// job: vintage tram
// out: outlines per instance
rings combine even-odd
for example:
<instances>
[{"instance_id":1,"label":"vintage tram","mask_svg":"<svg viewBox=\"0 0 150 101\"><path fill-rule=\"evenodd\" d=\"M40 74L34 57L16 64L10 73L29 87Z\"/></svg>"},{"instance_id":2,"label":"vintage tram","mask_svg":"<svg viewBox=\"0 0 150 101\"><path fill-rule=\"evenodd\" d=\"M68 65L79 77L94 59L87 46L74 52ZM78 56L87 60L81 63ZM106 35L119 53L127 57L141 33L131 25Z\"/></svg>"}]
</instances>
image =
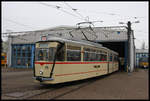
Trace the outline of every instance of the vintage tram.
<instances>
[{"instance_id":1,"label":"vintage tram","mask_svg":"<svg viewBox=\"0 0 150 101\"><path fill-rule=\"evenodd\" d=\"M148 58L149 57L143 57L139 59L139 66L142 68L148 68L149 67Z\"/></svg>"},{"instance_id":2,"label":"vintage tram","mask_svg":"<svg viewBox=\"0 0 150 101\"><path fill-rule=\"evenodd\" d=\"M36 43L34 70L34 76L35 82L38 82L42 84L54 84L67 82L85 79L103 75L108 74L114 72L118 70L118 53L115 52L105 47L104 47L100 44L92 42L81 40L71 40L62 38L54 37L49 37L43 36L41 41L37 42Z\"/></svg>"},{"instance_id":3,"label":"vintage tram","mask_svg":"<svg viewBox=\"0 0 150 101\"><path fill-rule=\"evenodd\" d=\"M4 52L2 52L1 55L1 66L5 66L6 68L7 64L7 54Z\"/></svg>"}]
</instances>

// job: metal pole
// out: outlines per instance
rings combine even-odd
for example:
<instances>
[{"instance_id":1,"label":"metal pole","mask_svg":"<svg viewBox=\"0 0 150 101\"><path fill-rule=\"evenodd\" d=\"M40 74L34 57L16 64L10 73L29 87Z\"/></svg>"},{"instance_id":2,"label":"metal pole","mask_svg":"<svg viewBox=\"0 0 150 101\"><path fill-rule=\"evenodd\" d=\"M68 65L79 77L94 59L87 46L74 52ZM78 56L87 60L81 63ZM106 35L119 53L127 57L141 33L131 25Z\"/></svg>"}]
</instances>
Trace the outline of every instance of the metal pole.
<instances>
[{"instance_id":1,"label":"metal pole","mask_svg":"<svg viewBox=\"0 0 150 101\"><path fill-rule=\"evenodd\" d=\"M128 40L128 57L127 64L128 62L127 68L127 72L131 72L130 71L130 40L131 28L131 23L132 22L128 21L127 26L128 32L127 30ZM129 71L128 70L129 68Z\"/></svg>"}]
</instances>

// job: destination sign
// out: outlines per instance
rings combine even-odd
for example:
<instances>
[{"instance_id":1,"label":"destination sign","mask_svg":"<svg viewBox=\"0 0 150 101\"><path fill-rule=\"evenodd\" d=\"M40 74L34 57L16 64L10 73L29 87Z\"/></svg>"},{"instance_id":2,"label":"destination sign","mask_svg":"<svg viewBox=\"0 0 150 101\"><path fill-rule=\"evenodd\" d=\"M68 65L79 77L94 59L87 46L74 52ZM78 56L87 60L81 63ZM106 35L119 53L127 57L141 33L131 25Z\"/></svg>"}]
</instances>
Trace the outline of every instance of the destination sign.
<instances>
[{"instance_id":1,"label":"destination sign","mask_svg":"<svg viewBox=\"0 0 150 101\"><path fill-rule=\"evenodd\" d=\"M40 43L39 46L41 48L48 48L48 44L46 43Z\"/></svg>"}]
</instances>

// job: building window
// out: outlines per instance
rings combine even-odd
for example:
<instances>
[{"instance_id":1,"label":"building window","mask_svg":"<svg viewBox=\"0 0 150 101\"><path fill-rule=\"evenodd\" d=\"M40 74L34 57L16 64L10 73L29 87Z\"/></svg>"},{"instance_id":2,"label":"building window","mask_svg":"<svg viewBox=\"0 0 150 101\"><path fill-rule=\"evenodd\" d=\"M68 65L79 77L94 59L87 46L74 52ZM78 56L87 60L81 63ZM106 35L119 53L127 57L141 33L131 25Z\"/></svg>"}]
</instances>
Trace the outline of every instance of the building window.
<instances>
[{"instance_id":1,"label":"building window","mask_svg":"<svg viewBox=\"0 0 150 101\"><path fill-rule=\"evenodd\" d=\"M27 66L27 65L30 67L28 68L32 68L33 66L33 62L34 56L33 58L34 54L32 53L34 48L31 48L35 46L32 44L33 45L29 44L16 44L18 45L13 44L12 47L12 67L26 68ZM28 52L27 48L30 47L30 49ZM30 62L30 65L28 65L29 64L27 61L31 61Z\"/></svg>"}]
</instances>

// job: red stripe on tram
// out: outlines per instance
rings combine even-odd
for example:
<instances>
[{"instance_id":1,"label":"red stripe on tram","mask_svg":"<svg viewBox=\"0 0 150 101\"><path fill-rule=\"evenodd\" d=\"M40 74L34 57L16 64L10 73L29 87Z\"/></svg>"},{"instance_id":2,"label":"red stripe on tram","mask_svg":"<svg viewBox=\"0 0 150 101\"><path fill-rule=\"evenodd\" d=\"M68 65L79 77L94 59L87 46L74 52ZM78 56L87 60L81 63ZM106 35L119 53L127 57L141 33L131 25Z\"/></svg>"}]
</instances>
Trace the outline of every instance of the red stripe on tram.
<instances>
[{"instance_id":1,"label":"red stripe on tram","mask_svg":"<svg viewBox=\"0 0 150 101\"><path fill-rule=\"evenodd\" d=\"M97 70L93 71L83 72L72 73L66 74L59 74L54 76L62 76L71 75L78 74L82 74L94 72L104 71L102 70Z\"/></svg>"},{"instance_id":2,"label":"red stripe on tram","mask_svg":"<svg viewBox=\"0 0 150 101\"><path fill-rule=\"evenodd\" d=\"M107 62L55 62L55 64L92 64L105 63L109 63ZM35 64L41 64L39 65L49 64L53 64L53 62L35 62Z\"/></svg>"}]
</instances>

